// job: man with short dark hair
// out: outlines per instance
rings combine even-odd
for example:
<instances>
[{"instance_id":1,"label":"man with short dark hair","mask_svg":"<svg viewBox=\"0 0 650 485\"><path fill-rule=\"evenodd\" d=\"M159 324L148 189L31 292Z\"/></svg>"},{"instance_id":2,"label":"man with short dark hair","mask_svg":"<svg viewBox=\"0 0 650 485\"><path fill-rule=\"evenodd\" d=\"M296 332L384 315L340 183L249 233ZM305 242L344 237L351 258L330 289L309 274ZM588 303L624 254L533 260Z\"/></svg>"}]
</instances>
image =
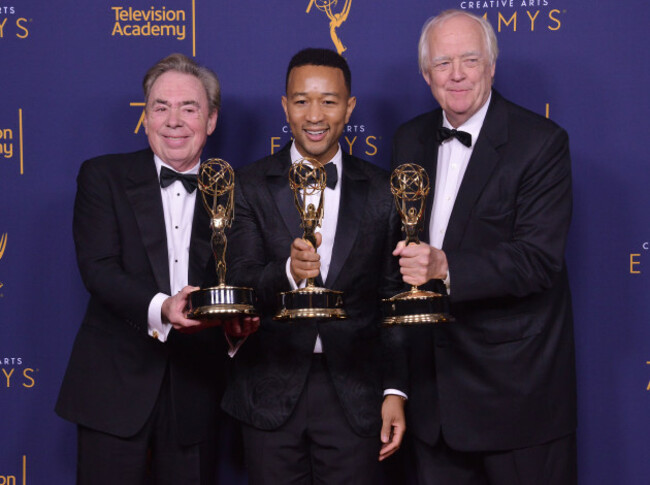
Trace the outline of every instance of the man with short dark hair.
<instances>
[{"instance_id":1,"label":"man with short dark hair","mask_svg":"<svg viewBox=\"0 0 650 485\"><path fill-rule=\"evenodd\" d=\"M378 167L342 152L339 139L357 101L351 94L350 71L344 58L329 49L306 49L293 56L287 71L286 94L281 100L294 140L279 152L255 162L237 172L236 203L237 220L229 237L229 269L233 284L255 288L262 321L259 332L249 338L236 355L223 402L224 410L242 422L247 465L251 484L377 484L379 461L398 450L404 432L403 401L396 388L382 400L383 390L395 387L389 349L382 352L379 306L381 296L390 296L402 288L395 260L389 253L399 238L399 223L391 196L387 174ZM307 156L329 169L328 188L324 189L324 221L317 236L318 253L302 236L301 222L288 181L290 166ZM288 322L274 321L278 294L304 285L307 278L317 278L318 285L343 292L348 320L306 319ZM390 371L382 375L383 365Z\"/></svg>"},{"instance_id":2,"label":"man with short dark hair","mask_svg":"<svg viewBox=\"0 0 650 485\"><path fill-rule=\"evenodd\" d=\"M216 429L218 414L219 387L226 350L222 330L186 317L188 295L203 281L210 254L210 218L197 197L196 176L203 147L216 125L221 96L217 75L181 54L172 54L149 69L143 81L146 103L144 124L150 148L133 153L99 157L85 162L80 169L74 212L74 237L81 276L90 294L86 315L77 335L56 407L57 414L78 424L78 484L137 485L145 483L213 485L216 477ZM244 322L230 322L226 330L237 337L255 328L250 319Z\"/></svg>"},{"instance_id":3,"label":"man with short dark hair","mask_svg":"<svg viewBox=\"0 0 650 485\"><path fill-rule=\"evenodd\" d=\"M489 485L571 485L576 483L576 392L572 308L564 252L571 216L571 168L567 133L555 123L505 100L492 86L497 56L496 37L488 21L461 10L450 10L428 21L421 32L420 47L420 70L441 108L419 116L399 128L394 139L393 164L418 162L426 168L433 188L429 196L422 244L405 246L401 241L393 253L398 256L405 283L435 286L441 293L448 290L454 322L406 330L408 346L404 349L403 366L408 368L408 391L407 422L412 434L420 484Z\"/></svg>"}]
</instances>

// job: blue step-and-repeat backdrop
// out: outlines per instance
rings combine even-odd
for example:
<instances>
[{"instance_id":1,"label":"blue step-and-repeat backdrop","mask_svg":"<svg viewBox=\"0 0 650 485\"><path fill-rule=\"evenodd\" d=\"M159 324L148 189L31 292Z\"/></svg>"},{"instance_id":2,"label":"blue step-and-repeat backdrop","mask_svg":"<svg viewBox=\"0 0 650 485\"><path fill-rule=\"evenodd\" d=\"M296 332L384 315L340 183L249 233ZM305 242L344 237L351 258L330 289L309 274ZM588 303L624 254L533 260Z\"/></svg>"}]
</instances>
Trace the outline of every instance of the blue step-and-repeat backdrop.
<instances>
[{"instance_id":1,"label":"blue step-and-repeat backdrop","mask_svg":"<svg viewBox=\"0 0 650 485\"><path fill-rule=\"evenodd\" d=\"M204 156L224 158L237 168L276 150L291 138L280 103L287 61L301 48L310 46L338 48L351 64L357 107L340 143L347 150L388 169L391 137L398 125L436 104L417 68L417 42L424 19L446 8L461 8L487 17L497 32L501 50L494 86L507 98L556 121L569 131L573 161L575 210L567 254L575 307L579 405L579 472L581 485L645 485L650 479L650 297L648 293L650 269L650 169L648 162L650 69L648 59L650 8L642 0L209 0L105 0L87 1L0 0L0 484L67 484L75 482L76 427L55 416L53 408L75 334L88 298L76 268L71 229L76 174L82 161L99 154L130 151L144 147L142 77L148 67L171 52L182 52L217 71L223 86L223 107ZM246 483L235 449L224 452L223 483Z\"/></svg>"}]
</instances>

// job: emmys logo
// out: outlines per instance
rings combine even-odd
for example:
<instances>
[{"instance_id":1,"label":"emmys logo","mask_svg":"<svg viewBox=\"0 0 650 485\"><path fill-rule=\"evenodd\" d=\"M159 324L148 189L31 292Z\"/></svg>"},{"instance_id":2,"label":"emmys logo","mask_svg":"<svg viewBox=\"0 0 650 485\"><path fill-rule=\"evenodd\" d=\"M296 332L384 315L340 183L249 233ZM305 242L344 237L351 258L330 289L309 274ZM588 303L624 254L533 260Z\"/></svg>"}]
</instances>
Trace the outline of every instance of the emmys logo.
<instances>
[{"instance_id":1,"label":"emmys logo","mask_svg":"<svg viewBox=\"0 0 650 485\"><path fill-rule=\"evenodd\" d=\"M22 475L17 476L13 474L0 474L0 485L15 485L19 484L26 485L27 483L26 479L27 475L27 460L26 455L22 455Z\"/></svg>"},{"instance_id":2,"label":"emmys logo","mask_svg":"<svg viewBox=\"0 0 650 485\"><path fill-rule=\"evenodd\" d=\"M325 13L330 21L330 35L333 43L338 53L341 54L347 49L338 37L336 31L347 19L350 11L352 0L346 0L342 9L339 13L334 13L332 7L336 6L339 0L310 0L306 12L309 13L313 5L315 5L317 9Z\"/></svg>"},{"instance_id":3,"label":"emmys logo","mask_svg":"<svg viewBox=\"0 0 650 485\"><path fill-rule=\"evenodd\" d=\"M24 17L12 18L11 20L8 16L0 19L0 39L12 37L23 39L27 38L29 34L28 24L32 22L32 19L28 19ZM15 6L4 6L0 5L0 15L15 15Z\"/></svg>"},{"instance_id":4,"label":"emmys logo","mask_svg":"<svg viewBox=\"0 0 650 485\"><path fill-rule=\"evenodd\" d=\"M1 237L0 238L0 260L1 260L4 254L6 248L7 240L7 233L3 233ZM0 288L4 287L2 282L0 282L0 283Z\"/></svg>"},{"instance_id":5,"label":"emmys logo","mask_svg":"<svg viewBox=\"0 0 650 485\"><path fill-rule=\"evenodd\" d=\"M362 157L373 157L377 155L379 150L377 144L383 140L381 136L368 134L366 125L352 125L350 124L345 126L340 142L342 150L351 155ZM283 135L270 137L270 154L273 154L287 142L293 139L289 125L283 125L281 130Z\"/></svg>"},{"instance_id":6,"label":"emmys logo","mask_svg":"<svg viewBox=\"0 0 650 485\"><path fill-rule=\"evenodd\" d=\"M492 22L496 32L509 31L515 32L522 31L557 31L562 27L561 16L566 13L565 9L561 10L557 8L548 9L550 0L462 0L459 4L459 8L479 15L483 12L482 17ZM506 13L503 11L521 9Z\"/></svg>"},{"instance_id":7,"label":"emmys logo","mask_svg":"<svg viewBox=\"0 0 650 485\"><path fill-rule=\"evenodd\" d=\"M30 367L23 367L24 362L22 357L0 357L0 389L4 388L8 389L17 388L21 388L30 389L35 387L35 375L40 370Z\"/></svg>"}]
</instances>

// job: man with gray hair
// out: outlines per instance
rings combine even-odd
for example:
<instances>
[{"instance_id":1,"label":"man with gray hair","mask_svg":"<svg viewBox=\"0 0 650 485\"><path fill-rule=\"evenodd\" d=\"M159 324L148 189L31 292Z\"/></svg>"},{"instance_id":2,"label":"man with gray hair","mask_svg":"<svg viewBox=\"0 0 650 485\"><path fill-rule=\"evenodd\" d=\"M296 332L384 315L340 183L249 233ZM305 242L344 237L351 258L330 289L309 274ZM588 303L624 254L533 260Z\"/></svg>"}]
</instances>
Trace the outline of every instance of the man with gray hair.
<instances>
[{"instance_id":1,"label":"man with gray hair","mask_svg":"<svg viewBox=\"0 0 650 485\"><path fill-rule=\"evenodd\" d=\"M425 167L432 182L421 244L405 246L402 240L392 253L399 258L403 281L449 294L453 323L403 329L404 343L401 365L408 382L407 425L412 432L419 484L490 485L540 484L565 485L576 484L576 393L572 307L564 255L572 208L570 155L567 133L553 122L509 102L492 88L497 56L496 36L488 21L460 10L449 10L429 20L423 28L419 48L421 72L441 108L419 116L400 127L394 137L393 166L412 161Z\"/></svg>"},{"instance_id":2,"label":"man with gray hair","mask_svg":"<svg viewBox=\"0 0 650 485\"><path fill-rule=\"evenodd\" d=\"M219 385L227 349L221 329L186 318L188 295L202 282L211 252L209 216L197 197L197 176L200 156L208 136L215 130L220 104L220 86L215 74L182 54L172 54L151 67L143 81L146 102L144 124L150 148L133 153L103 156L86 161L80 169L74 211L73 230L79 268L90 298L85 316L79 329L56 407L57 414L78 424L78 457L77 478L79 484L215 484L216 475L216 427L218 419ZM253 320L223 322L226 333L241 337L256 328Z\"/></svg>"}]
</instances>

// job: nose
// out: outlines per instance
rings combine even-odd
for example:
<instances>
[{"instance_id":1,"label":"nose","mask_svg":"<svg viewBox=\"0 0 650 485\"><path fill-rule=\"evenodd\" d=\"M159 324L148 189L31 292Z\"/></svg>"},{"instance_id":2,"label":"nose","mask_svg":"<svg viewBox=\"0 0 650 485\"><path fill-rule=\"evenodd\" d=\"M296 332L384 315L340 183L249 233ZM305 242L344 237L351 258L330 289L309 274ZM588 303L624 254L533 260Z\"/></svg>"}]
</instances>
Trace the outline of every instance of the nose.
<instances>
[{"instance_id":1,"label":"nose","mask_svg":"<svg viewBox=\"0 0 650 485\"><path fill-rule=\"evenodd\" d=\"M177 127L182 125L182 118L180 115L180 109L174 107L168 110L168 116L166 122L167 126L173 127Z\"/></svg>"},{"instance_id":2,"label":"nose","mask_svg":"<svg viewBox=\"0 0 650 485\"><path fill-rule=\"evenodd\" d=\"M316 123L321 121L323 117L323 112L319 102L313 102L315 103L310 103L308 108L307 117L308 121L313 122L311 123Z\"/></svg>"},{"instance_id":3,"label":"nose","mask_svg":"<svg viewBox=\"0 0 650 485\"><path fill-rule=\"evenodd\" d=\"M456 81L461 80L465 77L465 73L463 65L462 60L458 59L454 59L452 62L451 78Z\"/></svg>"}]
</instances>

